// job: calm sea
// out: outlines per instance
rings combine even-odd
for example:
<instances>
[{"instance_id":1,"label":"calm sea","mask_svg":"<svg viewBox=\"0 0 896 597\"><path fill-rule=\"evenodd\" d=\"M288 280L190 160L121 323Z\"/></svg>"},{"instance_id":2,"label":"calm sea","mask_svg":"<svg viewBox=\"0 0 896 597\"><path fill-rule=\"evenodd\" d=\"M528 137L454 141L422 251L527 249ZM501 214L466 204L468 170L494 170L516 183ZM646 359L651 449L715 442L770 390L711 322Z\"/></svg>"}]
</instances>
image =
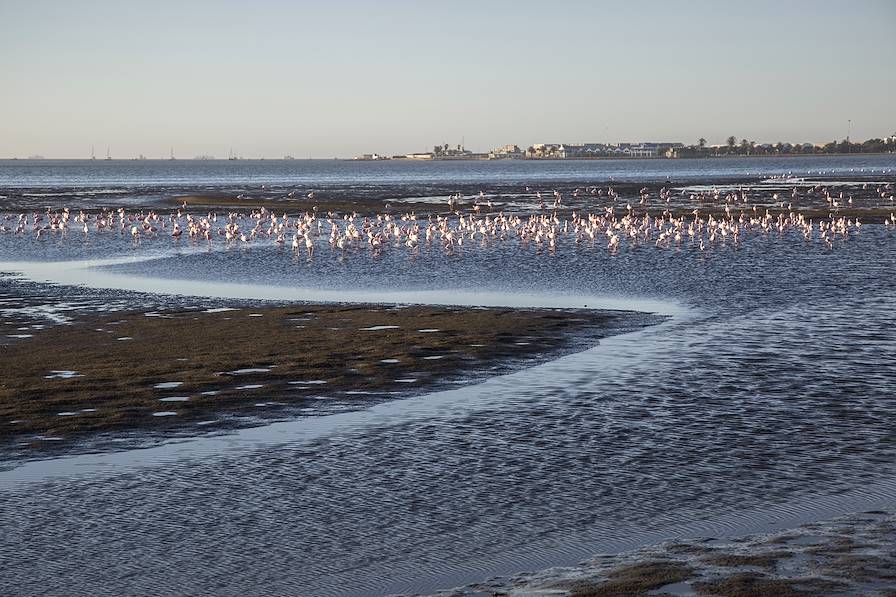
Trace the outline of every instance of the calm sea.
<instances>
[{"instance_id":1,"label":"calm sea","mask_svg":"<svg viewBox=\"0 0 896 597\"><path fill-rule=\"evenodd\" d=\"M45 189L89 189L159 187L186 188L203 187L226 188L244 185L276 185L310 187L424 184L498 183L505 184L556 181L592 182L621 181L707 180L778 175L790 173L794 175L866 173L887 173L896 171L896 155L858 155L854 156L758 158L590 160L584 161L410 161L268 160L210 161L192 160L98 161L82 160L0 160L0 195L4 189L40 188Z\"/></svg>"}]
</instances>

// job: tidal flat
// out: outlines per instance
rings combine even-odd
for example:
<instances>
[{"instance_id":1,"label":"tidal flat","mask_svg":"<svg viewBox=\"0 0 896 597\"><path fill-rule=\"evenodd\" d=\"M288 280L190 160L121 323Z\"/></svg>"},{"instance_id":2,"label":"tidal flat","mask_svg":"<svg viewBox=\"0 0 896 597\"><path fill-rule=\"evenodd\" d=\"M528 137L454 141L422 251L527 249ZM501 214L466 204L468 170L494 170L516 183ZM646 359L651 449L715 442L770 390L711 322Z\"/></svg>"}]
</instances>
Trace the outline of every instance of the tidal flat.
<instances>
[{"instance_id":1,"label":"tidal flat","mask_svg":"<svg viewBox=\"0 0 896 597\"><path fill-rule=\"evenodd\" d=\"M4 357L0 366L0 441L11 453L59 452L99 434L146 432L156 439L169 435L199 434L231 427L262 424L274 420L364 407L374 402L466 384L592 346L603 336L636 328L661 319L628 313L581 310L470 308L391 305L242 304L235 302L208 308L199 305L138 310L122 305L112 311L98 311L98 304L76 310L61 323L40 322L26 306L35 299L13 298L6 292L3 305L9 315L0 322L0 344ZM58 295L76 296L77 289L57 289Z\"/></svg>"},{"instance_id":2,"label":"tidal flat","mask_svg":"<svg viewBox=\"0 0 896 597\"><path fill-rule=\"evenodd\" d=\"M0 488L0 519L4 519L1 592L17 594L287 594L320 596L427 594L449 586L475 595L660 594L887 594L890 535L832 538L828 547L798 529L851 512L891 512L896 458L892 393L894 188L892 157L782 161L720 160L660 163L625 162L625 176L592 165L514 165L524 176L489 165L307 164L315 176L298 178L295 164L238 165L236 178L224 179L215 165L52 164L18 169L4 179L0 270L0 339L6 383L19 384L6 397L32 413L38 427L19 435L7 434ZM321 184L325 169L353 171L354 178ZM375 183L368 168L393 168L394 178ZM346 239L351 222L362 236Z\"/></svg>"},{"instance_id":3,"label":"tidal flat","mask_svg":"<svg viewBox=\"0 0 896 597\"><path fill-rule=\"evenodd\" d=\"M488 595L495 597L778 597L821 597L855 595L874 597L892 597L896 593L896 515L892 511L873 510L805 524L793 529L728 538L699 537L685 540L672 540L653 546L629 552L596 556L578 565L522 574L435 593L433 597L467 597Z\"/></svg>"}]
</instances>

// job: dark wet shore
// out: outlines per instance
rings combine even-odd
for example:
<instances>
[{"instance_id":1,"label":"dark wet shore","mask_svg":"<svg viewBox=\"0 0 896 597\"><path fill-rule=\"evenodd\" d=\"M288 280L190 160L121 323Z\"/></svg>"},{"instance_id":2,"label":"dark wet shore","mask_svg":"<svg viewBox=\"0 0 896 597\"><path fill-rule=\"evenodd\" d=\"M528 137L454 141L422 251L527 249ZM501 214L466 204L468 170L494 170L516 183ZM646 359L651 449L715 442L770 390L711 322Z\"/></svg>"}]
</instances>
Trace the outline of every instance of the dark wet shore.
<instances>
[{"instance_id":1,"label":"dark wet shore","mask_svg":"<svg viewBox=\"0 0 896 597\"><path fill-rule=\"evenodd\" d=\"M658 317L622 312L531 310L405 306L356 306L222 302L182 301L169 307L143 302L148 310L134 310L126 297L110 310L94 299L57 316L56 324L42 316L47 291L76 304L77 289L49 287L29 297L28 286L5 281L0 343L0 439L7 454L51 453L65 451L112 434L149 434L151 439L198 434L299 416L311 416L364 407L374 402L468 384L592 346L602 337L656 323Z\"/></svg>"},{"instance_id":2,"label":"dark wet shore","mask_svg":"<svg viewBox=\"0 0 896 597\"><path fill-rule=\"evenodd\" d=\"M893 597L896 593L896 517L893 511L873 510L824 521L812 522L793 529L726 539L700 538L683 541L673 541L627 553L600 555L573 567L555 568L503 578L436 593L437 597L648 597L704 596L745 597L819 597L844 596Z\"/></svg>"},{"instance_id":3,"label":"dark wet shore","mask_svg":"<svg viewBox=\"0 0 896 597\"><path fill-rule=\"evenodd\" d=\"M304 185L237 185L208 188L160 186L156 187L122 188L120 192L96 194L83 188L0 189L0 212L59 210L65 207L92 212L123 207L132 212L136 210L166 212L186 205L188 210L232 211L264 208L292 214L307 212L370 215L381 213L431 215L449 215L452 211L447 198L455 194L461 195L453 209L462 212L497 212L602 211L607 208L625 209L628 204L638 213L658 214L667 210L676 214L690 214L696 207L703 213L722 213L726 206L736 209L746 209L756 205L770 210L774 215L794 209L816 219L831 215L865 218L868 222L881 220L895 209L892 174L855 174L800 177L797 181L753 176L702 181L693 179L648 180L640 182L604 180L547 180L530 183L487 182L440 184L400 183L345 186L331 183L313 187ZM747 201L726 201L725 196L734 190L747 192ZM844 200L832 207L826 200L826 191ZM563 195L562 205L554 208L554 190ZM709 197L711 189L721 189L721 197ZM792 188L798 188L799 196L795 199L789 194ZM659 197L663 188L670 193L666 199ZM612 198L606 194L611 187L616 195ZM703 186L704 197L695 189Z\"/></svg>"},{"instance_id":4,"label":"dark wet shore","mask_svg":"<svg viewBox=\"0 0 896 597\"><path fill-rule=\"evenodd\" d=\"M451 587L502 576L455 591L461 595L786 595L891 595L892 533L873 521L825 522L804 531L735 537L764 529L762 523L738 525L744 511L773 519L796 508L788 526L871 508L854 495L823 510L815 501L893 478L892 370L887 359L893 339L892 227L868 226L831 250L775 233L731 251L606 251L591 246L533 258L506 245L466 248L462 259L421 251L412 271L397 250L378 260L317 260L294 260L287 249L200 252L161 235L141 245L116 232L37 239L4 235L18 260L93 258L162 248L160 260L108 267L112 272L168 280L241 280L266 285L270 273L299 288L352 288L363 273L375 272L376 288L411 288L438 273L440 290L514 289L536 296L564 287L588 296L661 297L697 309L682 320L601 341L602 347L466 388L461 385L589 347L603 335L652 323L619 313L621 320L586 320L580 312L493 310L456 309L266 303L76 289L21 282L13 289L0 288L3 352L36 343L26 359L35 381L29 407L47 407L36 419L62 426L99 417L99 409L73 415L62 388L87 389L109 416L140 425L74 432L46 427L1 456L11 456L1 509L12 523L0 550L8 563L6 585L27 594L200 593L245 594L370 595ZM725 213L727 189L715 179L721 198L695 186L664 201L654 181L640 204L640 185L615 185L620 198L574 196L576 186L561 187L565 210L623 214L629 202L638 213ZM309 211L308 197L284 199L288 188L214 195L189 208L193 214L257 211L259 197L294 214ZM894 208L877 186L856 182L826 189L840 202L835 214L869 223ZM481 199L472 184L458 211L510 209L539 214L537 198L519 189ZM790 182L750 190L747 202L730 202L730 210L788 211ZM295 417L312 417L372 406L371 413L356 412L252 430L190 442L166 441ZM803 185L794 208L810 219L830 214L823 190ZM126 211L145 209L167 216L183 203L178 189ZM395 215L414 203L444 215L446 195L428 199L422 195L388 203ZM310 205L320 215L352 206L318 188ZM401 402L378 402L445 387L462 390ZM72 450L102 452L86 458L42 459ZM383 197L362 204L369 215L386 210ZM336 357L305 370L329 344ZM67 361L77 344L90 370ZM588 558L581 566L517 575ZM547 212L551 212L551 186L540 183ZM164 439L158 450L112 451L151 444ZM675 536L674 543L628 552ZM139 381L131 388L113 377Z\"/></svg>"}]
</instances>

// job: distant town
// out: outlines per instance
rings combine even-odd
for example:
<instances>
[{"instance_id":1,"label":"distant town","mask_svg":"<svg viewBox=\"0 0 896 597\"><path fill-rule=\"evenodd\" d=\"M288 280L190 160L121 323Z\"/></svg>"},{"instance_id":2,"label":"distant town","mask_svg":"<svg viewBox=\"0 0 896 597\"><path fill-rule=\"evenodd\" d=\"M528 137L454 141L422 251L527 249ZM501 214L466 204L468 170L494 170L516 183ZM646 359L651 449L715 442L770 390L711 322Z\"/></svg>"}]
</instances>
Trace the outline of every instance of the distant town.
<instances>
[{"instance_id":1,"label":"distant town","mask_svg":"<svg viewBox=\"0 0 896 597\"><path fill-rule=\"evenodd\" d=\"M690 158L736 156L802 155L815 154L866 153L896 153L896 133L888 137L869 139L863 142L852 142L848 139L821 144L780 142L772 143L762 143L730 136L724 144L710 145L702 138L692 145L676 142L603 143L538 143L523 149L518 145L510 144L495 148L487 152L474 152L459 144L453 147L448 144L434 146L431 151L394 155L372 153L358 156L352 159L364 161L389 160L502 160L506 159L545 160L619 158Z\"/></svg>"},{"instance_id":2,"label":"distant town","mask_svg":"<svg viewBox=\"0 0 896 597\"><path fill-rule=\"evenodd\" d=\"M680 142L594 143L536 143L524 149L515 144L504 145L485 152L475 152L466 148L463 143L452 146L448 144L434 146L431 151L416 152L394 155L375 153L363 154L349 159L361 161L400 160L436 161L441 160L567 160L629 158L700 158L735 156L781 156L865 153L896 153L896 132L889 136L857 142L846 139L824 143L792 143L788 142L760 143L744 138L729 136L724 144L709 145L704 137L689 145ZM107 160L119 159L140 161L149 159L143 154L128 158L113 158L109 147L104 158L98 158L91 147L90 160ZM226 159L230 161L241 160L265 160L265 156L244 158L231 149ZM199 160L219 160L214 155L202 154L188 159ZM159 158L165 160L179 160L172 147L168 155ZM46 158L39 154L30 154L27 160L41 160ZM297 160L293 155L285 155L272 160Z\"/></svg>"}]
</instances>

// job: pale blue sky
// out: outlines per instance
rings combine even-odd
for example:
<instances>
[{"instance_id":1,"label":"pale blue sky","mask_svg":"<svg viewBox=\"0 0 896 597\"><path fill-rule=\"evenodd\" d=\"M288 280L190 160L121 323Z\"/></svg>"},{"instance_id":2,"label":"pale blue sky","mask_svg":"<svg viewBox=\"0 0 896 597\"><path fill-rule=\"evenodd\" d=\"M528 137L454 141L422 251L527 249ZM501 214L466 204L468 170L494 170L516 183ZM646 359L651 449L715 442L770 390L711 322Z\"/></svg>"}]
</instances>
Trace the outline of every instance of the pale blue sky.
<instances>
[{"instance_id":1,"label":"pale blue sky","mask_svg":"<svg viewBox=\"0 0 896 597\"><path fill-rule=\"evenodd\" d=\"M896 0L841 1L537 2L488 0L441 2L154 1L150 2L0 0L0 156L39 154L56 157L87 157L92 144L101 156L109 145L115 157L166 156L172 145L180 158L209 153L224 158L231 147L243 156L349 156L364 152L405 153L465 139L468 147L480 150L507 143L650 140L721 143L730 134L758 141L824 141L844 137L851 118L853 140L894 133L896 123Z\"/></svg>"}]
</instances>

